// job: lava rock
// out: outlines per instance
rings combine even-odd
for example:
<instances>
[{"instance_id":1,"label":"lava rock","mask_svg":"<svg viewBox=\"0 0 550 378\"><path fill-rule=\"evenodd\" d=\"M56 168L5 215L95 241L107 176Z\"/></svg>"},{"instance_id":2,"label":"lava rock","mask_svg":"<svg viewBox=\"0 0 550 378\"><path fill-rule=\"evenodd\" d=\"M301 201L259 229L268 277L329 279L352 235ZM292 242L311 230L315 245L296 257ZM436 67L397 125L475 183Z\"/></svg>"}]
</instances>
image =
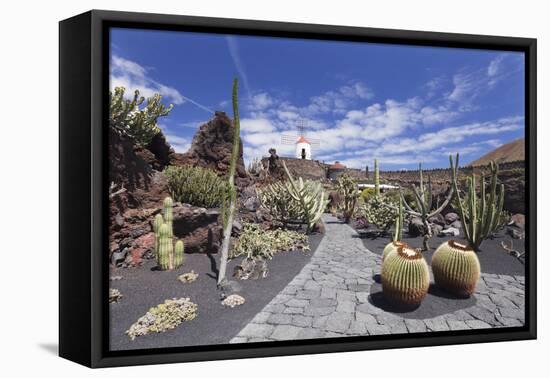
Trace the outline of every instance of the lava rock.
<instances>
[{"instance_id":1,"label":"lava rock","mask_svg":"<svg viewBox=\"0 0 550 378\"><path fill-rule=\"evenodd\" d=\"M454 213L455 212L450 212L445 215L445 220L447 224L451 224L456 221L460 219L459 218L458 214Z\"/></svg>"},{"instance_id":2,"label":"lava rock","mask_svg":"<svg viewBox=\"0 0 550 378\"><path fill-rule=\"evenodd\" d=\"M438 213L438 214L429 218L428 219L429 222L435 224L443 226L446 224L444 216L442 214Z\"/></svg>"},{"instance_id":3,"label":"lava rock","mask_svg":"<svg viewBox=\"0 0 550 378\"><path fill-rule=\"evenodd\" d=\"M455 236L455 237L460 235L460 231L458 228L452 227L448 227L448 228L441 230L439 234L443 236Z\"/></svg>"},{"instance_id":4,"label":"lava rock","mask_svg":"<svg viewBox=\"0 0 550 378\"><path fill-rule=\"evenodd\" d=\"M422 236L426 232L426 228L424 224L420 218L418 217L412 217L409 223L408 230L408 232L409 236L413 237Z\"/></svg>"}]
</instances>

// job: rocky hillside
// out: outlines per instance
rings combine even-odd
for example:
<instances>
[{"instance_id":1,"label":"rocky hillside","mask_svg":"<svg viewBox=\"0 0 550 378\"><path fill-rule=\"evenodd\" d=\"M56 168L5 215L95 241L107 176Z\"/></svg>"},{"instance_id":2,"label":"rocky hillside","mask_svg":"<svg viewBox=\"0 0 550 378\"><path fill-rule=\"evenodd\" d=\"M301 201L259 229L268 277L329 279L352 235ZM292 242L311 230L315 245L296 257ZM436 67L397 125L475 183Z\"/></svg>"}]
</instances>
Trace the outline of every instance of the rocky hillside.
<instances>
[{"instance_id":1,"label":"rocky hillside","mask_svg":"<svg viewBox=\"0 0 550 378\"><path fill-rule=\"evenodd\" d=\"M525 142L524 138L522 138L503 145L490 152L476 160L470 163L471 166L481 166L489 164L493 160L499 163L516 161L525 160Z\"/></svg>"}]
</instances>

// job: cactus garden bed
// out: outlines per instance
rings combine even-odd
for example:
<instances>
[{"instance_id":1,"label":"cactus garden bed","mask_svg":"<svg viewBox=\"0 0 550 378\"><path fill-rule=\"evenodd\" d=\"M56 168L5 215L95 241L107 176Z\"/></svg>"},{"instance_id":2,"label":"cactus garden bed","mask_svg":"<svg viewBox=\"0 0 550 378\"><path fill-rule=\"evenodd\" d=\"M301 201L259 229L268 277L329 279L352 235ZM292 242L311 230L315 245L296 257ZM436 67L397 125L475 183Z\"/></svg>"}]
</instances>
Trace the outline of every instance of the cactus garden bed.
<instances>
[{"instance_id":1,"label":"cactus garden bed","mask_svg":"<svg viewBox=\"0 0 550 378\"><path fill-rule=\"evenodd\" d=\"M275 255L268 261L269 273L266 278L254 280L238 281L242 289L237 293L246 299L243 305L232 308L223 306L220 297L220 292L216 287L216 277L215 270L219 263L219 255L186 254L184 265L172 271L159 271L155 269L156 264L155 260L148 260L140 267L132 269L116 268L111 271L111 276L119 276L123 278L111 281L111 287L119 290L123 296L119 302L110 305L110 341L112 350L121 350L218 344L228 343L249 321L287 285L309 260L324 236L320 234L310 234L309 241L311 251L306 252L298 251L283 252ZM146 313L148 309L157 305L167 299L187 297L198 306L196 318L182 323L177 327L162 333L150 333L131 340L125 333L134 322ZM183 284L177 277L193 270L198 276L197 281ZM232 274L236 265L240 263L241 258L235 258L228 263L228 273Z\"/></svg>"}]
</instances>

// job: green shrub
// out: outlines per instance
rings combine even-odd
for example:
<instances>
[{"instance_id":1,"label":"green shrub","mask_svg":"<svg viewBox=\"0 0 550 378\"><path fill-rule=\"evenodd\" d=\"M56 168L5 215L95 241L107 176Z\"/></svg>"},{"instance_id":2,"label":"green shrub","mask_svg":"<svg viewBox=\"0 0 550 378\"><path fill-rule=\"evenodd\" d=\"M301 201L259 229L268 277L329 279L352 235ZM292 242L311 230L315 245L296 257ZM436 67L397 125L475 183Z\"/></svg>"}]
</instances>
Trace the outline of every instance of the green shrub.
<instances>
[{"instance_id":1,"label":"green shrub","mask_svg":"<svg viewBox=\"0 0 550 378\"><path fill-rule=\"evenodd\" d=\"M125 87L116 87L113 92L109 92L110 105L109 108L109 126L118 133L129 137L135 140L136 144L143 146L148 145L154 136L158 134L160 130L157 125L157 118L168 115L172 109L173 105L166 106L161 103L162 96L158 93L147 99L146 107L140 108L146 98L140 96L139 91L135 90L132 100L124 98Z\"/></svg>"},{"instance_id":2,"label":"green shrub","mask_svg":"<svg viewBox=\"0 0 550 378\"><path fill-rule=\"evenodd\" d=\"M263 230L259 225L250 223L243 224L243 230L239 236L231 252L231 258L243 256L249 259L256 258L271 259L273 255L279 252L284 252L293 250L299 248L305 251L309 250L308 239L306 235L293 231L280 229L270 230Z\"/></svg>"},{"instance_id":3,"label":"green shrub","mask_svg":"<svg viewBox=\"0 0 550 378\"><path fill-rule=\"evenodd\" d=\"M380 229L385 232L393 225L398 214L395 202L394 202L388 197L384 195L374 196L366 202L362 209L363 214L369 223L376 225Z\"/></svg>"},{"instance_id":4,"label":"green shrub","mask_svg":"<svg viewBox=\"0 0 550 378\"><path fill-rule=\"evenodd\" d=\"M370 198L374 197L375 193L375 189L373 188L367 188L363 189L359 197L362 203L366 203Z\"/></svg>"},{"instance_id":5,"label":"green shrub","mask_svg":"<svg viewBox=\"0 0 550 378\"><path fill-rule=\"evenodd\" d=\"M164 171L167 181L168 189L173 199L178 202L190 204L194 206L210 208L215 207L220 207L228 192L227 181L217 175L214 171L200 167L188 166L169 166Z\"/></svg>"}]
</instances>

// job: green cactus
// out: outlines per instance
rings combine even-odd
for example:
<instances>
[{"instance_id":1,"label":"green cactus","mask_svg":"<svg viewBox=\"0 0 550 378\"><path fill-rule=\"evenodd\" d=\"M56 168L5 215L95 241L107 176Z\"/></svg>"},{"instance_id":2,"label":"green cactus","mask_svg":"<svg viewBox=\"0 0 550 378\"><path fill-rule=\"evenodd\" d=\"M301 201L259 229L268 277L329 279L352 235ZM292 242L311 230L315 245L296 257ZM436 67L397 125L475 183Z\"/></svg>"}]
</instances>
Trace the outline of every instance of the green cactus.
<instances>
[{"instance_id":1,"label":"green cactus","mask_svg":"<svg viewBox=\"0 0 550 378\"><path fill-rule=\"evenodd\" d=\"M237 194L234 183L235 177L237 160L239 156L240 146L240 121L238 99L238 79L234 77L232 92L232 101L234 117L233 122L234 130L232 151L228 176L227 197L223 202L228 202L228 205L224 203L223 208L224 210L222 216L224 222L223 239L221 249L220 265L217 282L219 287L225 279L228 258L229 256L229 248L231 236L231 232L233 227L233 220L236 208Z\"/></svg>"},{"instance_id":2,"label":"green cactus","mask_svg":"<svg viewBox=\"0 0 550 378\"><path fill-rule=\"evenodd\" d=\"M380 187L379 170L378 161L376 158L374 161L374 178L375 192L375 196L379 196L380 194Z\"/></svg>"},{"instance_id":3,"label":"green cactus","mask_svg":"<svg viewBox=\"0 0 550 378\"><path fill-rule=\"evenodd\" d=\"M285 228L288 223L300 219L300 204L293 199L283 182L278 181L261 189L256 189L257 196L262 206L267 209L273 218L277 221L282 223Z\"/></svg>"},{"instance_id":4,"label":"green cactus","mask_svg":"<svg viewBox=\"0 0 550 378\"><path fill-rule=\"evenodd\" d=\"M306 233L310 233L313 227L321 217L329 201L328 197L322 187L321 183L308 180L304 182L304 181L300 176L298 180L294 180L283 160L282 164L288 180L286 187L292 198L300 204L302 220L306 225Z\"/></svg>"},{"instance_id":5,"label":"green cactus","mask_svg":"<svg viewBox=\"0 0 550 378\"><path fill-rule=\"evenodd\" d=\"M164 224L164 220L161 214L157 214L154 219L153 224L153 229L155 236L155 238L154 253L156 259L158 255L158 249L160 237L159 233L160 227Z\"/></svg>"},{"instance_id":6,"label":"green cactus","mask_svg":"<svg viewBox=\"0 0 550 378\"><path fill-rule=\"evenodd\" d=\"M178 202L190 204L197 207L214 208L222 206L227 190L227 181L223 177L219 177L215 171L197 166L169 166L163 172L167 180L167 186L171 197Z\"/></svg>"},{"instance_id":7,"label":"green cactus","mask_svg":"<svg viewBox=\"0 0 550 378\"><path fill-rule=\"evenodd\" d=\"M386 259L388 255L396 251L400 247L408 247L408 244L404 242L400 241L392 241L386 245L383 251L382 259L382 263Z\"/></svg>"},{"instance_id":8,"label":"green cactus","mask_svg":"<svg viewBox=\"0 0 550 378\"><path fill-rule=\"evenodd\" d=\"M141 107L146 98L140 96L139 90L135 90L132 100L127 99L124 95L125 91L125 87L116 87L113 92L109 91L109 98L110 102L109 111L109 126L118 134L127 136L133 139L139 146L147 146L160 131L157 122L158 118L167 116L173 108L172 104L168 106L161 103L162 96L157 93L147 100L146 107Z\"/></svg>"},{"instance_id":9,"label":"green cactus","mask_svg":"<svg viewBox=\"0 0 550 378\"><path fill-rule=\"evenodd\" d=\"M443 209L447 207L453 196L454 190L453 186L450 187L446 197L442 204L438 207L434 209L431 177L429 177L427 182L424 181L423 173L421 164L419 164L419 187L413 184L412 188L415 198L417 211L413 209L413 205L408 203L403 191L400 192L400 196L406 212L410 215L421 219L424 226L425 232L423 236L423 240L422 251L427 251L430 249L429 240L433 235L431 225L428 219L439 214ZM452 176L456 175L458 164L454 167L452 163L452 158L450 155Z\"/></svg>"},{"instance_id":10,"label":"green cactus","mask_svg":"<svg viewBox=\"0 0 550 378\"><path fill-rule=\"evenodd\" d=\"M395 222L395 230L393 236L393 240L394 242L403 240L402 239L403 229L404 216L403 209L403 200L404 199L400 198L398 212Z\"/></svg>"},{"instance_id":11,"label":"green cactus","mask_svg":"<svg viewBox=\"0 0 550 378\"><path fill-rule=\"evenodd\" d=\"M178 240L175 244L174 251L173 264L175 269L183 265L184 259L184 243L182 240Z\"/></svg>"},{"instance_id":12,"label":"green cactus","mask_svg":"<svg viewBox=\"0 0 550 378\"><path fill-rule=\"evenodd\" d=\"M173 243L172 238L170 235L170 230L169 226L165 223L160 227L159 232L159 244L157 261L158 265L161 270L169 270L173 269Z\"/></svg>"},{"instance_id":13,"label":"green cactus","mask_svg":"<svg viewBox=\"0 0 550 378\"><path fill-rule=\"evenodd\" d=\"M454 190L457 207L465 237L470 247L476 252L478 252L482 243L499 228L503 211L504 195L505 191L504 184L498 184L498 175L499 169L498 165L493 160L489 166L491 178L489 185L489 193L487 194L485 175L481 174L480 191L480 196L479 200L476 191L476 183L474 171L467 181L468 191L466 199L462 199L458 186L458 180L456 171L452 169L452 183ZM457 153L456 158L456 167L458 167L459 156ZM450 158L451 168L453 165L453 161L451 156Z\"/></svg>"},{"instance_id":14,"label":"green cactus","mask_svg":"<svg viewBox=\"0 0 550 378\"><path fill-rule=\"evenodd\" d=\"M348 223L355 213L357 201L360 194L358 189L357 183L352 177L345 173L340 175L337 181L336 185L338 192L343 196L342 201L341 208L345 222Z\"/></svg>"},{"instance_id":15,"label":"green cactus","mask_svg":"<svg viewBox=\"0 0 550 378\"><path fill-rule=\"evenodd\" d=\"M473 249L465 245L459 243L453 240L451 240L440 245L435 252L432 258L432 268L435 283L442 288L460 297L469 297L474 291L480 276L480 264L477 256Z\"/></svg>"},{"instance_id":16,"label":"green cactus","mask_svg":"<svg viewBox=\"0 0 550 378\"><path fill-rule=\"evenodd\" d=\"M389 253L382 265L381 277L383 293L388 300L395 303L408 306L418 306L427 294L430 280L428 266L420 251L408 247L400 246L395 253Z\"/></svg>"},{"instance_id":17,"label":"green cactus","mask_svg":"<svg viewBox=\"0 0 550 378\"><path fill-rule=\"evenodd\" d=\"M163 206L163 216L164 222L168 225L169 229L169 237L173 237L173 201L171 197L167 197L164 199Z\"/></svg>"}]
</instances>

